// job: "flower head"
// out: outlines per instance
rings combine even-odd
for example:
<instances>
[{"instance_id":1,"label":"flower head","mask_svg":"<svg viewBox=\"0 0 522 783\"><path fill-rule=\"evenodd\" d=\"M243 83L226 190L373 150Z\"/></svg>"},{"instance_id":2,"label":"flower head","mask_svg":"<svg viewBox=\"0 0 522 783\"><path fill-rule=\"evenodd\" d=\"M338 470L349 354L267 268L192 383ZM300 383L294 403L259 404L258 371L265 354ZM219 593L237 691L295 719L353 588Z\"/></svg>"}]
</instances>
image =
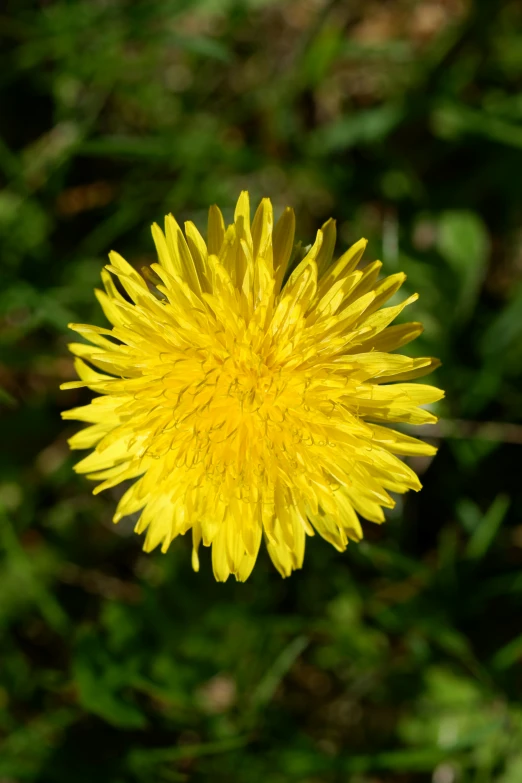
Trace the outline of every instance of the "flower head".
<instances>
[{"instance_id":1,"label":"flower head","mask_svg":"<svg viewBox=\"0 0 522 783\"><path fill-rule=\"evenodd\" d=\"M212 546L214 577L223 582L231 573L245 581L254 566L263 534L272 561L284 577L303 564L306 535L320 534L339 550L362 537L359 515L376 523L384 521L383 508L394 507L390 492L401 493L421 486L416 474L396 455L431 455L434 447L382 425L392 422L433 423L436 417L420 406L440 399L444 393L431 386L409 382L431 371L438 363L432 358L411 358L389 352L411 341L423 330L419 322L389 326L415 295L392 307L381 307L402 285L405 275L398 273L379 281L380 261L357 269L367 242L361 239L332 264L336 235L335 222L327 221L306 253L294 245L295 218L292 209L286 209L274 227L271 201L263 198L251 224L248 192L240 194L232 224L226 228L218 207L209 208L207 243L192 222L185 223L185 236L171 214L165 219L165 233L155 224L152 231L160 263L151 266L152 286L115 251L102 275L105 291L95 291L112 329L77 324L70 327L91 342L71 344L80 381L64 384L64 389L85 386L100 394L90 404L62 414L90 424L70 439L71 449L94 449L75 469L100 482L95 493L129 479L135 480L120 499L113 521L141 511L135 531L146 534L144 548L147 552L160 545L165 552L175 537L192 529L194 570L199 570L198 545Z\"/></svg>"}]
</instances>

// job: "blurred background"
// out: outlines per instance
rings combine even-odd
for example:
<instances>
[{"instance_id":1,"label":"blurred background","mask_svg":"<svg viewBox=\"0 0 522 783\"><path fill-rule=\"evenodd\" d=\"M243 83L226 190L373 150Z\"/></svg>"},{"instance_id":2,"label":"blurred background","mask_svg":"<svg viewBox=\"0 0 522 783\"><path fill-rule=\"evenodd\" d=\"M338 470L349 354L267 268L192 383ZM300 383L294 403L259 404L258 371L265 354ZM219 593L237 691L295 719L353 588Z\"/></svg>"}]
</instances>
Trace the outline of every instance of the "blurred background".
<instances>
[{"instance_id":1,"label":"blurred background","mask_svg":"<svg viewBox=\"0 0 522 783\"><path fill-rule=\"evenodd\" d=\"M0 783L140 783L211 780L235 783L516 783L522 781L522 384L522 2L511 0L4 0L0 12L0 395ZM58 392L58 384L73 377L67 322L104 322L93 295L108 251L114 247L138 268L155 260L149 226L169 211L204 228L208 204L219 202L228 218L241 188L298 210L298 235L307 245L327 217L338 218L339 252L362 235L370 238L366 259L382 258L387 273L405 270L407 293L421 293L407 318L424 321L426 332L409 351L442 357L435 381L447 390L439 424L422 432L441 447L436 459L415 461L425 490L401 499L383 527L365 524L366 540L341 555L320 538L309 539L304 570L283 581L263 554L248 583L215 584L206 549L200 575L190 568L190 541L178 539L167 554L143 555L131 522L110 523L120 489L93 498L90 483L74 474L66 441L78 425L60 421L60 411L90 400L87 390Z\"/></svg>"}]
</instances>

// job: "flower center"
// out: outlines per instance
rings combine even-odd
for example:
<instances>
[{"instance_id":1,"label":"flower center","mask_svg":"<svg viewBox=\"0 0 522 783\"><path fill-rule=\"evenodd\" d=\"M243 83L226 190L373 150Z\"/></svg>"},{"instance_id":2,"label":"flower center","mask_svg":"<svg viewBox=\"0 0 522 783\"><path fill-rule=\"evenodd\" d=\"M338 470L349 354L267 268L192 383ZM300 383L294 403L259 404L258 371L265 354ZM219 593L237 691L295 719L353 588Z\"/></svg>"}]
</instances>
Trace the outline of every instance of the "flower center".
<instances>
[{"instance_id":1,"label":"flower center","mask_svg":"<svg viewBox=\"0 0 522 783\"><path fill-rule=\"evenodd\" d=\"M230 357L222 364L219 383L220 391L225 392L226 396L237 402L243 415L257 412L271 398L275 391L275 378L273 370L267 367L262 357L251 351L237 357Z\"/></svg>"}]
</instances>

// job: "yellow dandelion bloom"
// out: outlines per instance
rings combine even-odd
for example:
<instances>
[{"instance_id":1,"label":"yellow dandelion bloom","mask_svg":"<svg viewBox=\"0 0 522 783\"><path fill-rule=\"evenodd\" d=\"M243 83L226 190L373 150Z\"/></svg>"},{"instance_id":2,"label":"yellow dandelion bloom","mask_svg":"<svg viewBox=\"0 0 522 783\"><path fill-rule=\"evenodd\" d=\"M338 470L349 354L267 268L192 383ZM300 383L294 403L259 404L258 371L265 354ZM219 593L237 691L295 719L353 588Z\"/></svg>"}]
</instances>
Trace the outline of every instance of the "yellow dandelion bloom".
<instances>
[{"instance_id":1,"label":"yellow dandelion bloom","mask_svg":"<svg viewBox=\"0 0 522 783\"><path fill-rule=\"evenodd\" d=\"M432 455L434 447L385 426L389 421L422 424L437 421L434 415L420 406L440 400L444 393L433 386L409 382L430 372L438 363L432 358L411 358L389 352L413 340L423 330L420 322L389 326L416 294L399 304L381 308L406 279L400 272L379 281L380 261L357 268L367 243L363 238L332 264L336 233L334 220L325 223L307 252L294 245L295 217L288 207L274 226L271 200L263 198L251 224L248 192L242 192L238 200L233 223L227 227L216 205L209 210L207 243L192 222L185 223L185 235L171 214L166 219L164 232L155 224L152 231L159 259L145 279L115 251L102 275L105 290L95 292L112 329L75 324L70 327L92 344L71 343L79 380L61 388L85 386L100 394L90 404L65 412L62 416L90 424L70 439L71 449L94 449L75 469L100 482L95 493L129 479L135 480L120 499L113 521L141 511L135 532L146 533L144 549L166 551L175 537L192 529L194 570L199 570L198 550L200 543L211 547L215 579L225 581L231 573L242 582L252 571L263 535L271 559L283 577L303 564L306 535L320 534L340 551L363 536L358 516L377 523L384 522L383 509L395 505L389 492L400 493L422 487L415 472L398 458L402 455Z\"/></svg>"}]
</instances>

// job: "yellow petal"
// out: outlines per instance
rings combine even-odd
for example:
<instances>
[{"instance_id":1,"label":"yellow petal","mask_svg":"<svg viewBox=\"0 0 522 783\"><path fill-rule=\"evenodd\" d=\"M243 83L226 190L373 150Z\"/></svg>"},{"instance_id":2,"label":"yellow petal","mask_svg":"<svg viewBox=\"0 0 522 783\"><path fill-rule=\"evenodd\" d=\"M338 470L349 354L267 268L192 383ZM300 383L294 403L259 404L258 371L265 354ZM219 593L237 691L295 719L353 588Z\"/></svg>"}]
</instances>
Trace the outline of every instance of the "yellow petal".
<instances>
[{"instance_id":1,"label":"yellow petal","mask_svg":"<svg viewBox=\"0 0 522 783\"><path fill-rule=\"evenodd\" d=\"M295 216L294 211L290 208L286 208L276 224L273 233L273 251L274 277L275 281L274 290L275 295L279 293L291 256L294 244L295 226Z\"/></svg>"},{"instance_id":2,"label":"yellow petal","mask_svg":"<svg viewBox=\"0 0 522 783\"><path fill-rule=\"evenodd\" d=\"M209 210L208 221L208 250L209 254L219 256L224 239L225 233L225 226L223 216L217 205L212 205Z\"/></svg>"}]
</instances>

